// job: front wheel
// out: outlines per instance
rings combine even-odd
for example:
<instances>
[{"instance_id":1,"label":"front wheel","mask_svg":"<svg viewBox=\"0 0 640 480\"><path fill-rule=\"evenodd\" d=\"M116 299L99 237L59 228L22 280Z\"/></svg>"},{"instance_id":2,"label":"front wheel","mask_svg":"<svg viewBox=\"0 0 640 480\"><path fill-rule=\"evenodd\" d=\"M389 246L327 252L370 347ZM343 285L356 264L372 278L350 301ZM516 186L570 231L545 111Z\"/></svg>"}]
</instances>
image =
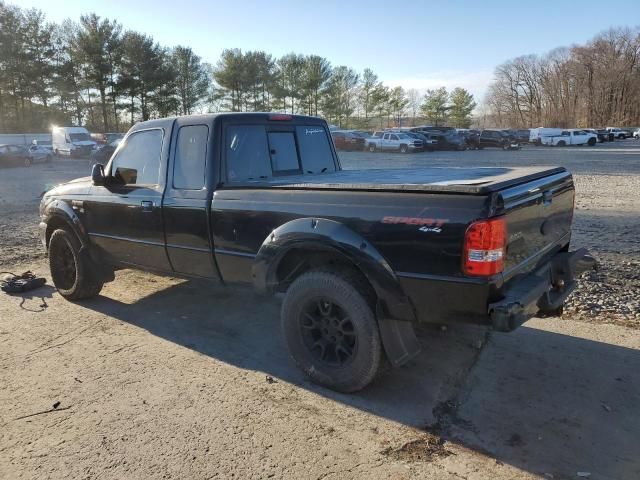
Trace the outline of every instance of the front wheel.
<instances>
[{"instance_id":1,"label":"front wheel","mask_svg":"<svg viewBox=\"0 0 640 480\"><path fill-rule=\"evenodd\" d=\"M590 138L587 143L588 143L589 146L594 146L597 142L597 140L593 138Z\"/></svg>"},{"instance_id":2,"label":"front wheel","mask_svg":"<svg viewBox=\"0 0 640 480\"><path fill-rule=\"evenodd\" d=\"M26 157L23 162L23 165L26 167L30 167L32 163L32 162L31 158L27 157Z\"/></svg>"},{"instance_id":3,"label":"front wheel","mask_svg":"<svg viewBox=\"0 0 640 480\"><path fill-rule=\"evenodd\" d=\"M369 152L375 152L376 150L376 145L374 144L370 144L368 147Z\"/></svg>"},{"instance_id":4,"label":"front wheel","mask_svg":"<svg viewBox=\"0 0 640 480\"><path fill-rule=\"evenodd\" d=\"M340 392L355 392L367 386L377 374L383 355L378 327L373 311L371 298L367 298L368 285L356 274L319 270L304 273L289 287L282 306L281 319L283 333L290 353L299 368L316 383Z\"/></svg>"},{"instance_id":5,"label":"front wheel","mask_svg":"<svg viewBox=\"0 0 640 480\"><path fill-rule=\"evenodd\" d=\"M96 280L93 276L89 259L81 253L81 245L76 235L65 229L58 229L53 232L49 242L49 260L51 276L55 287L62 296L70 300L77 300L97 296L104 284Z\"/></svg>"},{"instance_id":6,"label":"front wheel","mask_svg":"<svg viewBox=\"0 0 640 480\"><path fill-rule=\"evenodd\" d=\"M407 145L401 145L400 148L400 153L407 153L408 149Z\"/></svg>"}]
</instances>

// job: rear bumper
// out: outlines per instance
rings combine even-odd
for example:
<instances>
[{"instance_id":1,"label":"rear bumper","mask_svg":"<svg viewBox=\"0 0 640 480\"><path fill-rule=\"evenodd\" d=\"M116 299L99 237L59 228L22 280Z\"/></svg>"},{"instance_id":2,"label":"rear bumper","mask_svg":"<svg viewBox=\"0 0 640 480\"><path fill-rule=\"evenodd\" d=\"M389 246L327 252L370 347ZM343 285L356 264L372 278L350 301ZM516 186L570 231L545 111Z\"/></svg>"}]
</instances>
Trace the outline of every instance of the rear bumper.
<instances>
[{"instance_id":1,"label":"rear bumper","mask_svg":"<svg viewBox=\"0 0 640 480\"><path fill-rule=\"evenodd\" d=\"M472 323L492 326L498 331L511 331L539 312L550 312L560 307L575 287L575 277L594 266L595 262L585 249L570 252L560 251L560 244L554 253L539 259L532 259L531 268L518 268L522 273L506 272L491 278L455 277L396 272L404 293L410 300L416 312L418 323Z\"/></svg>"},{"instance_id":2,"label":"rear bumper","mask_svg":"<svg viewBox=\"0 0 640 480\"><path fill-rule=\"evenodd\" d=\"M494 330L506 332L513 330L535 315L539 312L552 312L561 307L566 299L576 286L575 277L580 274L594 267L596 262L589 254L585 248L572 252L561 252L552 257L550 261L535 271L521 278L513 280L504 292L504 298L494 303L489 304L488 310L491 320L491 324Z\"/></svg>"}]
</instances>

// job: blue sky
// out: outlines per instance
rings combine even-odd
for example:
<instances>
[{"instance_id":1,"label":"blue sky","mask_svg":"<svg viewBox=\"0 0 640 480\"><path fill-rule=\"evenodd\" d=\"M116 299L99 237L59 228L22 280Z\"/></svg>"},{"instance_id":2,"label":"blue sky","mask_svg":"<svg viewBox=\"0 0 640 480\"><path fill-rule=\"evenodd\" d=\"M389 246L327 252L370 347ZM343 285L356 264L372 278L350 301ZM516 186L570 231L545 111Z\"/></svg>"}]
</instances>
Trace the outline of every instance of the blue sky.
<instances>
[{"instance_id":1,"label":"blue sky","mask_svg":"<svg viewBox=\"0 0 640 480\"><path fill-rule=\"evenodd\" d=\"M594 1L565 2L544 0L530 1L408 1L396 2L373 0L362 1L332 0L311 1L275 0L268 1L248 0L221 1L113 0L106 2L93 2L86 0L31 0L7 1L23 7L35 7L44 11L50 20L59 22L67 18L78 19L81 14L90 12L116 19L126 27L149 34L165 46L189 45L206 61L215 63L223 48L237 47L246 50L264 50L277 56L290 52L325 55L334 65L348 65L360 71L369 66L388 84L420 89L463 86L480 98L492 77L494 66L516 56L532 53L543 53L553 48L585 42L598 33L613 26L640 26L640 11L638 1L617 0L613 3Z\"/></svg>"}]
</instances>

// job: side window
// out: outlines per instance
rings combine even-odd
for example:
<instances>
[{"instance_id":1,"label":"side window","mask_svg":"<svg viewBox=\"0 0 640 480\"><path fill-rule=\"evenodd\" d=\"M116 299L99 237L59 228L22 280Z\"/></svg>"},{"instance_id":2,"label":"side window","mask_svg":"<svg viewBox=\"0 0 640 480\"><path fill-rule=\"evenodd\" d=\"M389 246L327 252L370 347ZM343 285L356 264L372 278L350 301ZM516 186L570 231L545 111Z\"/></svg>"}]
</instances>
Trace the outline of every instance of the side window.
<instances>
[{"instance_id":1,"label":"side window","mask_svg":"<svg viewBox=\"0 0 640 480\"><path fill-rule=\"evenodd\" d=\"M226 131L226 142L225 147L227 176L230 181L236 181L255 180L267 178L271 176L269 152L265 127L256 125L230 125Z\"/></svg>"},{"instance_id":2,"label":"side window","mask_svg":"<svg viewBox=\"0 0 640 480\"><path fill-rule=\"evenodd\" d=\"M135 132L128 137L125 144L118 153L114 160L111 168L112 176L126 184L138 184L155 185L159 183L159 178L163 132L158 129Z\"/></svg>"},{"instance_id":3,"label":"side window","mask_svg":"<svg viewBox=\"0 0 640 480\"><path fill-rule=\"evenodd\" d=\"M321 173L329 171L335 171L336 167L327 134L324 128L316 126L297 126L296 131L302 164L304 173Z\"/></svg>"},{"instance_id":4,"label":"side window","mask_svg":"<svg viewBox=\"0 0 640 480\"><path fill-rule=\"evenodd\" d=\"M561 134L561 136L568 136L570 135L568 131L562 131Z\"/></svg>"},{"instance_id":5,"label":"side window","mask_svg":"<svg viewBox=\"0 0 640 480\"><path fill-rule=\"evenodd\" d=\"M398 136L396 135L391 135L390 138L391 140L395 140L395 141L399 140Z\"/></svg>"},{"instance_id":6,"label":"side window","mask_svg":"<svg viewBox=\"0 0 640 480\"><path fill-rule=\"evenodd\" d=\"M382 140L388 140L390 136L389 134L384 134L382 138L384 139Z\"/></svg>"},{"instance_id":7,"label":"side window","mask_svg":"<svg viewBox=\"0 0 640 480\"><path fill-rule=\"evenodd\" d=\"M274 174L281 172L299 171L300 168L294 133L292 132L268 132L269 151L271 158L271 163Z\"/></svg>"},{"instance_id":8,"label":"side window","mask_svg":"<svg viewBox=\"0 0 640 480\"><path fill-rule=\"evenodd\" d=\"M208 128L206 125L182 126L178 132L173 174L173 187L177 189L198 190L204 188L206 158L207 154Z\"/></svg>"}]
</instances>

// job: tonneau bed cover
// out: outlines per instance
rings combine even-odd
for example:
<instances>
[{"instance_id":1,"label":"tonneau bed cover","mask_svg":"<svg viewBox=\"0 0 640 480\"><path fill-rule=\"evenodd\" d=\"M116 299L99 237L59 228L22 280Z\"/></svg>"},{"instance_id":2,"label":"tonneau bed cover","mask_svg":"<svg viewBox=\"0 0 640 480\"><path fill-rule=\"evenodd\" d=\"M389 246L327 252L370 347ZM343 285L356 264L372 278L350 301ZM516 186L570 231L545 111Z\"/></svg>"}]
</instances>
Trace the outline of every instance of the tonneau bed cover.
<instances>
[{"instance_id":1,"label":"tonneau bed cover","mask_svg":"<svg viewBox=\"0 0 640 480\"><path fill-rule=\"evenodd\" d=\"M313 174L280 176L264 179L235 182L225 185L226 188L258 188L262 187L292 189L358 190L457 193L479 195L486 194L566 171L563 167L431 167L396 169L342 170L336 172Z\"/></svg>"}]
</instances>

